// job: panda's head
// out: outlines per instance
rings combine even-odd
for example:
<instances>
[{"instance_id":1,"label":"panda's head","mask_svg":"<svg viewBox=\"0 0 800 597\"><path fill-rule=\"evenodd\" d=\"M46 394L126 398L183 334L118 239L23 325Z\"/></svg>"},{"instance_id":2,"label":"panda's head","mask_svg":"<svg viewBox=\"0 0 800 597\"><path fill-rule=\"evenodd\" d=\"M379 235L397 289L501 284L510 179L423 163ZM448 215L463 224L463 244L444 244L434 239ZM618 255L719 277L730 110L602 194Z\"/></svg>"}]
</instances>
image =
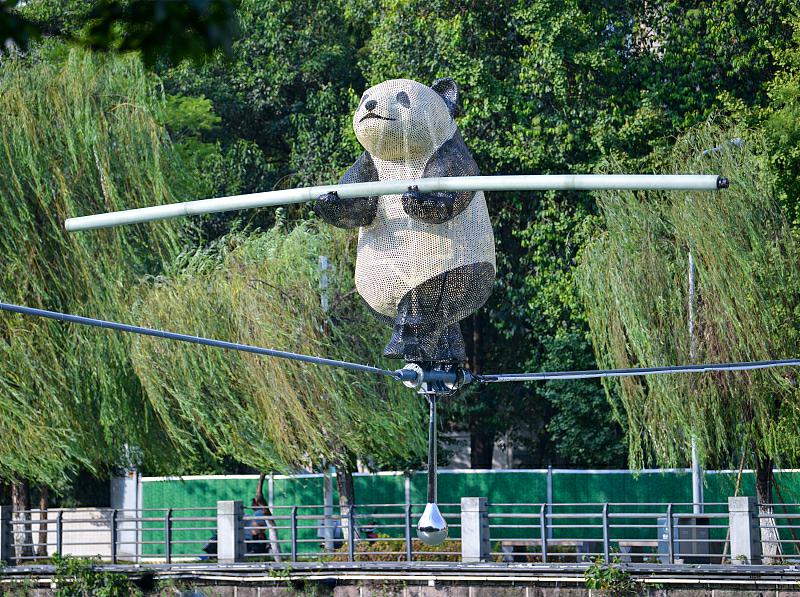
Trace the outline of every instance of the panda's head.
<instances>
[{"instance_id":1,"label":"panda's head","mask_svg":"<svg viewBox=\"0 0 800 597\"><path fill-rule=\"evenodd\" d=\"M356 135L363 147L371 154L385 160L397 161L424 157L431 154L454 135L456 128L454 119L457 109L459 92L456 84L451 78L437 80L431 87L412 80L404 79L389 80L372 87L365 92L354 115L353 124Z\"/></svg>"}]
</instances>

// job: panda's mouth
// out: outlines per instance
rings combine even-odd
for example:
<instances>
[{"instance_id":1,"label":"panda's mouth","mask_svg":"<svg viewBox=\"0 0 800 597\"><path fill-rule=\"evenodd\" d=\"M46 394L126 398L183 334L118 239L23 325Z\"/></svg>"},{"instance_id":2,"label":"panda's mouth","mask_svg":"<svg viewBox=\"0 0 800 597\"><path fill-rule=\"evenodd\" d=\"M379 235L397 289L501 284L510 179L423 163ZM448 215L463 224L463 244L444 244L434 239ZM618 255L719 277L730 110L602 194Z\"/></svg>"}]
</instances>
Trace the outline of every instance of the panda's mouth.
<instances>
[{"instance_id":1,"label":"panda's mouth","mask_svg":"<svg viewBox=\"0 0 800 597\"><path fill-rule=\"evenodd\" d=\"M377 119L388 120L392 121L396 120L395 118L385 117L380 115L373 112L369 112L363 116L358 122L362 122L368 119Z\"/></svg>"}]
</instances>

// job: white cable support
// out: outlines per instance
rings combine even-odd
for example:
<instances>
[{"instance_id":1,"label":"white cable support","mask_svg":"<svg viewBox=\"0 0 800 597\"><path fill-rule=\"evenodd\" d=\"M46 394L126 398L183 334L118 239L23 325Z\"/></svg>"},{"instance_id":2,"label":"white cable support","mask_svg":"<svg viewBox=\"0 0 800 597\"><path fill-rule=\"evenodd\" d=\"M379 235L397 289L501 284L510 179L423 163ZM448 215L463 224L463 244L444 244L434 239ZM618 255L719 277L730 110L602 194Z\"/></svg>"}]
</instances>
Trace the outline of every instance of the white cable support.
<instances>
[{"instance_id":1,"label":"white cable support","mask_svg":"<svg viewBox=\"0 0 800 597\"><path fill-rule=\"evenodd\" d=\"M405 193L410 186L417 186L421 193L479 191L535 191L558 190L590 191L605 190L653 190L712 191L727 187L728 180L717 175L502 175L491 176L438 177L305 187L192 201L70 218L65 221L65 229L72 232L155 221L187 216L309 202L323 194L335 191L343 198L352 198Z\"/></svg>"}]
</instances>

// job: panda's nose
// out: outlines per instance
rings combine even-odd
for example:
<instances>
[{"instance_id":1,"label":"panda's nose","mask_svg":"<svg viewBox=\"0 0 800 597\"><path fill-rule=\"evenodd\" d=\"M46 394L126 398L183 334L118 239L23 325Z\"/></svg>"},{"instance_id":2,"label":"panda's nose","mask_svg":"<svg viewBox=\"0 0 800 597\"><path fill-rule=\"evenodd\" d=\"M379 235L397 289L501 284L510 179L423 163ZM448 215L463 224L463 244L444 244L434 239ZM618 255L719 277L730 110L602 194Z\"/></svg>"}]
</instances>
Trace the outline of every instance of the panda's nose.
<instances>
[{"instance_id":1,"label":"panda's nose","mask_svg":"<svg viewBox=\"0 0 800 597\"><path fill-rule=\"evenodd\" d=\"M370 100L366 102L364 106L367 111L372 111L377 105L377 101L375 100Z\"/></svg>"}]
</instances>

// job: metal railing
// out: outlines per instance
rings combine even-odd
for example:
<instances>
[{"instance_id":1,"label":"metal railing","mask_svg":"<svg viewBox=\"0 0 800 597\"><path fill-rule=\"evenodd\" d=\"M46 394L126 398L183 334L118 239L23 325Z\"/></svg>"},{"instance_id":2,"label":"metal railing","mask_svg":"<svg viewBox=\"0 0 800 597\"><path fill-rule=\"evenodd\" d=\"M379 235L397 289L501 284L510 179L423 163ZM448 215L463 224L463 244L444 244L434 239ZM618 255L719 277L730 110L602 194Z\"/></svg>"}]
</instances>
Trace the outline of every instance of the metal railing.
<instances>
[{"instance_id":1,"label":"metal railing","mask_svg":"<svg viewBox=\"0 0 800 597\"><path fill-rule=\"evenodd\" d=\"M166 562L194 560L207 555L201 549L208 543L210 534L216 532L216 507L187 508L131 509L110 509L46 510L43 518L41 510L27 510L11 512L0 524L7 524L6 537L14 547L3 550L12 554L17 563L49 561L55 554L97 558L114 563Z\"/></svg>"},{"instance_id":2,"label":"metal railing","mask_svg":"<svg viewBox=\"0 0 800 597\"><path fill-rule=\"evenodd\" d=\"M274 506L271 515L264 514L270 509L256 506L244 508L245 560L263 559L269 561L313 561L317 560L338 561L409 561L431 559L458 558L461 554L457 533L460 528L460 504L438 504L452 534L457 535L438 550L429 549L416 539L416 521L423 511L426 504L357 504L343 514L325 515L323 506ZM350 529L354 529L352 542Z\"/></svg>"},{"instance_id":3,"label":"metal railing","mask_svg":"<svg viewBox=\"0 0 800 597\"><path fill-rule=\"evenodd\" d=\"M787 562L797 563L800 559L800 503L759 504L757 516L762 533L761 541L764 559L772 563Z\"/></svg>"},{"instance_id":4,"label":"metal railing","mask_svg":"<svg viewBox=\"0 0 800 597\"><path fill-rule=\"evenodd\" d=\"M547 564L604 562L641 563L656 565L800 562L800 504L757 504L750 498L733 498L727 503L706 503L703 514L695 514L690 503L489 503L482 497L480 509L465 508L465 502L438 504L449 526L449 538L440 547L429 547L416 539L416 524L425 504L358 504L349 509L331 509L331 505L243 507L241 502L220 502L215 506L193 508L48 510L42 519L38 509L11 513L10 507L0 507L0 558L11 564L45 563L55 554L94 557L112 563L249 562L295 562L442 561L523 562Z\"/></svg>"},{"instance_id":5,"label":"metal railing","mask_svg":"<svg viewBox=\"0 0 800 597\"><path fill-rule=\"evenodd\" d=\"M492 543L491 557L507 562L520 561L548 563L567 562L590 562L599 557L606 562L617 560L628 563L639 562L668 564L685 563L722 563L725 558L726 535L729 527L727 503L707 503L705 514L693 514L691 503L626 503L524 504L498 503L489 505L489 527Z\"/></svg>"}]
</instances>

